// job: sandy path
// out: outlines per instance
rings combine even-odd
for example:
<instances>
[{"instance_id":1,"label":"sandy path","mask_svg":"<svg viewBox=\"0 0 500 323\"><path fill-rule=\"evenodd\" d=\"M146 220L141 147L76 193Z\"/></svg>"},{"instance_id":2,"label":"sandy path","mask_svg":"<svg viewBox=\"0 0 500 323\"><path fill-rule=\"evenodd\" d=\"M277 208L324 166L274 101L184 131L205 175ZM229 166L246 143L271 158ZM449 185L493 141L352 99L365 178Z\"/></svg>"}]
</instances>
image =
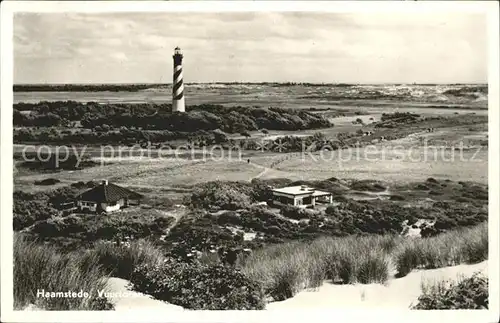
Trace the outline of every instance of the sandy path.
<instances>
[{"instance_id":1,"label":"sandy path","mask_svg":"<svg viewBox=\"0 0 500 323\"><path fill-rule=\"evenodd\" d=\"M109 301L114 304L116 311L129 310L153 310L183 311L182 307L158 300L155 299L148 295L133 291L129 286L129 281L120 278L112 277L108 279L108 281L105 290L112 297L108 297Z\"/></svg>"},{"instance_id":2,"label":"sandy path","mask_svg":"<svg viewBox=\"0 0 500 323\"><path fill-rule=\"evenodd\" d=\"M487 275L488 263L489 262L485 261L480 263L472 265L461 265L430 270L414 271L405 277L391 280L385 285L379 284L357 285L335 285L328 283L324 284L316 290L308 290L300 292L292 298L279 302L270 303L265 307L268 309L300 309L365 308L408 309L411 305L415 303L421 294L421 284L442 280L456 280L463 276L468 277L477 272L481 272Z\"/></svg>"}]
</instances>

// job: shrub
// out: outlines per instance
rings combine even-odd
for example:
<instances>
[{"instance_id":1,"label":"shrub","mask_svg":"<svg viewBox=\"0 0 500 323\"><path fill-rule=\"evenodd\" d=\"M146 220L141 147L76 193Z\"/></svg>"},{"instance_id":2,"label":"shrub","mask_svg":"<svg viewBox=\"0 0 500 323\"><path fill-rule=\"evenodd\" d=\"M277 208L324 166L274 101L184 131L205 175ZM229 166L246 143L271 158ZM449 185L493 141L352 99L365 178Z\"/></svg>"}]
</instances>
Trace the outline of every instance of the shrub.
<instances>
[{"instance_id":1,"label":"shrub","mask_svg":"<svg viewBox=\"0 0 500 323\"><path fill-rule=\"evenodd\" d=\"M433 285L423 285L422 290L423 294L418 298L418 303L411 309L426 310L437 310L444 309L448 310L465 309L488 309L488 278L476 273L472 277L461 279L458 283L454 282L441 281Z\"/></svg>"},{"instance_id":2,"label":"shrub","mask_svg":"<svg viewBox=\"0 0 500 323\"><path fill-rule=\"evenodd\" d=\"M229 182L216 181L214 182L209 182L197 187L191 195L190 202L193 206L203 208L209 209L213 208L233 210L248 207L252 201L251 196L251 188Z\"/></svg>"},{"instance_id":3,"label":"shrub","mask_svg":"<svg viewBox=\"0 0 500 323\"><path fill-rule=\"evenodd\" d=\"M281 214L286 217L289 218L298 220L303 219L308 219L310 216L310 212L308 212L308 210L294 206L288 205L284 205L281 209Z\"/></svg>"},{"instance_id":4,"label":"shrub","mask_svg":"<svg viewBox=\"0 0 500 323\"><path fill-rule=\"evenodd\" d=\"M384 183L374 180L357 180L359 181L355 181L350 185L352 189L362 191L379 192L386 191L386 187L382 184Z\"/></svg>"},{"instance_id":5,"label":"shrub","mask_svg":"<svg viewBox=\"0 0 500 323\"><path fill-rule=\"evenodd\" d=\"M203 265L197 262L189 263L181 263L168 259L161 264L153 265L143 264L135 269L131 279L135 290L152 295L158 299L190 309L203 310L241 310L264 309L265 305L264 297L261 286L256 282L245 276L242 272L235 268L221 265Z\"/></svg>"},{"instance_id":6,"label":"shrub","mask_svg":"<svg viewBox=\"0 0 500 323\"><path fill-rule=\"evenodd\" d=\"M325 212L326 214L331 216L338 215L339 213L339 211L337 207L333 205L329 205L325 210Z\"/></svg>"},{"instance_id":7,"label":"shrub","mask_svg":"<svg viewBox=\"0 0 500 323\"><path fill-rule=\"evenodd\" d=\"M104 289L106 282L106 277L96 258L88 258L82 259L78 254L60 254L54 248L27 242L22 236L14 235L14 272L13 276L14 296L14 305L15 309L21 309L31 304L45 310L109 310L114 306L105 299L98 296L98 291ZM48 292L84 291L89 293L90 298L80 297L37 297L37 290L44 290Z\"/></svg>"},{"instance_id":8,"label":"shrub","mask_svg":"<svg viewBox=\"0 0 500 323\"><path fill-rule=\"evenodd\" d=\"M171 224L174 219L159 211L134 209L126 212L118 212L107 214L104 218L100 215L90 214L86 215L80 214L74 214L69 216L63 217L52 218L35 223L30 231L39 235L37 236L42 239L48 239L56 237L68 237L77 238L86 241L95 241L100 239L107 240L122 240L126 237L137 238L156 236L163 234L165 229Z\"/></svg>"},{"instance_id":9,"label":"shrub","mask_svg":"<svg viewBox=\"0 0 500 323\"><path fill-rule=\"evenodd\" d=\"M57 214L57 210L52 207L48 201L47 195L42 197L34 194L27 193L20 191L15 191L13 195L13 226L15 231L19 231L31 225L37 221L48 219L53 215Z\"/></svg>"},{"instance_id":10,"label":"shrub","mask_svg":"<svg viewBox=\"0 0 500 323\"><path fill-rule=\"evenodd\" d=\"M35 181L34 184L37 185L45 185L49 186L50 185L54 185L60 182L60 180L52 178L48 178L39 181Z\"/></svg>"}]
</instances>

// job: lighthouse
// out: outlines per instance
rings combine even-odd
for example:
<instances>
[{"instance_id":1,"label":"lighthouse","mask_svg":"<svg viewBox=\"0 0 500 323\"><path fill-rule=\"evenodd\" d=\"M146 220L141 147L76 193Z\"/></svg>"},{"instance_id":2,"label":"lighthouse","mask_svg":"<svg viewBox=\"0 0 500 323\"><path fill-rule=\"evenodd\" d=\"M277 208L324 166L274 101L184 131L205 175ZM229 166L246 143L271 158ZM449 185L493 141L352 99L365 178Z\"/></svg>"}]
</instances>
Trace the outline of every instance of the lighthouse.
<instances>
[{"instance_id":1,"label":"lighthouse","mask_svg":"<svg viewBox=\"0 0 500 323\"><path fill-rule=\"evenodd\" d=\"M179 47L176 47L174 50L173 60L174 64L173 71L173 78L172 101L172 112L185 112L184 86L183 85L182 63L183 55Z\"/></svg>"}]
</instances>

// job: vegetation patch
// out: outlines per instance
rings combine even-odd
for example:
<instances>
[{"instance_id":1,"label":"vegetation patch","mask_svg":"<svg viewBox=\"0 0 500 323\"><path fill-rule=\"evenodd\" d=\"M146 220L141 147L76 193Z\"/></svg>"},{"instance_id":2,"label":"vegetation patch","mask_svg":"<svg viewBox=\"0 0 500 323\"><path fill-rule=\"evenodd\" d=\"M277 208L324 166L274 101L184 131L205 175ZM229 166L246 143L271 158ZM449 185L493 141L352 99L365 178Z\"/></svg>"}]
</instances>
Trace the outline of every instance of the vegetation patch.
<instances>
[{"instance_id":1,"label":"vegetation patch","mask_svg":"<svg viewBox=\"0 0 500 323\"><path fill-rule=\"evenodd\" d=\"M109 241L99 241L95 243L91 249L85 251L82 259L97 259L98 264L100 265L106 274L112 277L119 277L125 279L130 280L133 272L141 264L154 265L163 261L164 257L162 251L147 240L139 239L131 242L117 243Z\"/></svg>"},{"instance_id":2,"label":"vegetation patch","mask_svg":"<svg viewBox=\"0 0 500 323\"><path fill-rule=\"evenodd\" d=\"M30 228L29 232L36 235L40 240L51 240L58 237L67 237L89 242L99 240L106 240L121 241L132 240L147 237L160 237L173 221L173 217L166 215L161 212L153 210L131 209L120 212L113 212L105 215L95 214L75 214L64 217L57 217L37 222Z\"/></svg>"},{"instance_id":3,"label":"vegetation patch","mask_svg":"<svg viewBox=\"0 0 500 323\"><path fill-rule=\"evenodd\" d=\"M476 273L471 277L467 278L463 278L458 282L453 282L441 281L431 285L422 285L422 294L418 299L418 303L412 307L412 309L423 310L446 310L469 309L488 309L489 302L488 299L488 278L480 274Z\"/></svg>"},{"instance_id":4,"label":"vegetation patch","mask_svg":"<svg viewBox=\"0 0 500 323\"><path fill-rule=\"evenodd\" d=\"M233 210L248 207L252 201L251 193L251 187L243 184L228 182L217 181L215 182L209 182L196 187L191 196L189 203L196 208L213 209L224 209Z\"/></svg>"},{"instance_id":5,"label":"vegetation patch","mask_svg":"<svg viewBox=\"0 0 500 323\"><path fill-rule=\"evenodd\" d=\"M80 121L84 128L98 129L106 131L122 127L128 128L132 127L147 130L186 131L186 129L194 129L208 131L219 129L225 132L238 133L260 129L277 130L299 130L331 127L332 125L329 121L320 115L301 110L274 108L248 107L224 107L220 105L205 104L187 107L186 113L171 112L171 108L164 104L99 104L95 102L55 101L57 102L42 102L33 104L23 103L14 104L14 126L33 127L68 126L73 122ZM20 111L30 111L27 115Z\"/></svg>"},{"instance_id":6,"label":"vegetation patch","mask_svg":"<svg viewBox=\"0 0 500 323\"><path fill-rule=\"evenodd\" d=\"M61 182L60 181L60 180L52 178L48 178L46 179L45 179L37 181L34 182L35 185L49 186L54 185Z\"/></svg>"},{"instance_id":7,"label":"vegetation patch","mask_svg":"<svg viewBox=\"0 0 500 323\"><path fill-rule=\"evenodd\" d=\"M354 190L364 191L375 192L382 192L386 190L385 186L382 182L374 180L361 180L357 181L353 181L350 185L350 188Z\"/></svg>"},{"instance_id":8,"label":"vegetation patch","mask_svg":"<svg viewBox=\"0 0 500 323\"><path fill-rule=\"evenodd\" d=\"M106 282L106 276L103 269L99 265L97 259L92 257L83 258L78 254L60 254L53 247L37 245L28 241L19 235L14 235L14 271L13 275L14 297L14 308L20 310L30 305L43 310L109 310L113 308L112 304L104 297L99 297L98 291L104 289ZM37 290L43 290L49 292L83 291L88 293L90 297L37 297Z\"/></svg>"},{"instance_id":9,"label":"vegetation patch","mask_svg":"<svg viewBox=\"0 0 500 323\"><path fill-rule=\"evenodd\" d=\"M361 283L384 282L389 278L388 265L388 255L397 243L397 238L393 236L375 236L357 237L353 236L343 238L337 238L325 237L306 243L293 242L277 245L254 251L251 255L242 260L240 264L247 275L256 280L261 281L267 294L275 300L282 300L291 297L304 288L321 286L326 278L336 283Z\"/></svg>"},{"instance_id":10,"label":"vegetation patch","mask_svg":"<svg viewBox=\"0 0 500 323\"><path fill-rule=\"evenodd\" d=\"M100 164L92 160L87 156L80 156L80 157L70 153L66 154L46 153L31 153L27 152L23 155L25 156L17 155L13 158L22 158L23 161L17 164L17 167L25 168L42 172L52 172L62 170L78 170L99 165ZM38 184L41 185L48 185L46 184Z\"/></svg>"},{"instance_id":11,"label":"vegetation patch","mask_svg":"<svg viewBox=\"0 0 500 323\"><path fill-rule=\"evenodd\" d=\"M166 259L163 263L154 265L142 264L134 270L131 281L137 291L149 294L158 299L190 309L201 310L251 310L264 309L265 305L264 295L260 284L248 277L237 268L221 265L205 265L197 262L189 263L181 263L171 259Z\"/></svg>"},{"instance_id":12,"label":"vegetation patch","mask_svg":"<svg viewBox=\"0 0 500 323\"><path fill-rule=\"evenodd\" d=\"M462 263L476 263L488 259L488 233L487 222L471 228L465 228L441 234L437 236L423 239L414 239L406 240L400 244L394 254L394 261L396 265L398 276L406 276L411 270L419 268L424 269L431 269L455 265Z\"/></svg>"}]
</instances>

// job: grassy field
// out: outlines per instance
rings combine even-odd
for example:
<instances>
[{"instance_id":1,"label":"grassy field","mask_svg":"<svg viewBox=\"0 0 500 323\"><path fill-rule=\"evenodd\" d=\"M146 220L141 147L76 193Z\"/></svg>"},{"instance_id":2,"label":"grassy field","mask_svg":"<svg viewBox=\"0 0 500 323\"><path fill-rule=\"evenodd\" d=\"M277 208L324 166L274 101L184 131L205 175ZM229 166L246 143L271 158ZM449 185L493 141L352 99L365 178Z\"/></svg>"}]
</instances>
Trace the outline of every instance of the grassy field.
<instances>
[{"instance_id":1,"label":"grassy field","mask_svg":"<svg viewBox=\"0 0 500 323\"><path fill-rule=\"evenodd\" d=\"M263 175L262 178L274 178L276 173L280 177L305 180L329 178L330 177L364 179L375 179L393 182L408 182L421 180L431 177L446 179L475 181L487 184L488 153L486 148L471 151L464 151L462 161L457 151L439 151L437 155L433 155L432 147L427 150L420 148L410 151L382 149L377 152L362 150L358 154L355 149L324 153L322 158L320 153L302 154L291 155L287 158L260 157L251 158L254 163L265 165L274 165L273 171Z\"/></svg>"}]
</instances>

